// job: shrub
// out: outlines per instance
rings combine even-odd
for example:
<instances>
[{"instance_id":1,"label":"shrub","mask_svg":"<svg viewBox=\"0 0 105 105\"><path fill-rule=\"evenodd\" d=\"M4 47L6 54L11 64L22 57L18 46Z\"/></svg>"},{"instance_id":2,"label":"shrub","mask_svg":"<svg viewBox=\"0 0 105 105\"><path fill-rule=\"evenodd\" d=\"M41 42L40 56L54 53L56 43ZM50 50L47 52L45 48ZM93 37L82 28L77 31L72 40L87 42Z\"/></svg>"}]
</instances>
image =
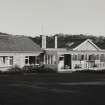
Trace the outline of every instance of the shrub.
<instances>
[{"instance_id":1,"label":"shrub","mask_svg":"<svg viewBox=\"0 0 105 105\"><path fill-rule=\"evenodd\" d=\"M81 66L77 64L76 64L74 68L77 69L81 68Z\"/></svg>"},{"instance_id":2,"label":"shrub","mask_svg":"<svg viewBox=\"0 0 105 105\"><path fill-rule=\"evenodd\" d=\"M32 65L34 66L30 65L29 66L25 66L22 68L25 74L26 73L35 73L36 71L39 67L40 66Z\"/></svg>"},{"instance_id":3,"label":"shrub","mask_svg":"<svg viewBox=\"0 0 105 105\"><path fill-rule=\"evenodd\" d=\"M56 73L56 70L54 70L50 68L45 67L41 67L36 69L37 73Z\"/></svg>"},{"instance_id":4,"label":"shrub","mask_svg":"<svg viewBox=\"0 0 105 105\"><path fill-rule=\"evenodd\" d=\"M44 67L44 65L40 66L35 66L37 65L33 66L25 66L23 67L23 71L26 73L53 73L57 71L52 70L54 69Z\"/></svg>"},{"instance_id":5,"label":"shrub","mask_svg":"<svg viewBox=\"0 0 105 105\"><path fill-rule=\"evenodd\" d=\"M101 74L105 73L105 70L90 70L86 69L88 70L82 70L78 71L78 70L75 72L86 73L103 73Z\"/></svg>"},{"instance_id":6,"label":"shrub","mask_svg":"<svg viewBox=\"0 0 105 105\"><path fill-rule=\"evenodd\" d=\"M18 65L14 65L16 66L9 68L11 69L8 69L7 73L10 74L22 74L23 72L23 71Z\"/></svg>"}]
</instances>

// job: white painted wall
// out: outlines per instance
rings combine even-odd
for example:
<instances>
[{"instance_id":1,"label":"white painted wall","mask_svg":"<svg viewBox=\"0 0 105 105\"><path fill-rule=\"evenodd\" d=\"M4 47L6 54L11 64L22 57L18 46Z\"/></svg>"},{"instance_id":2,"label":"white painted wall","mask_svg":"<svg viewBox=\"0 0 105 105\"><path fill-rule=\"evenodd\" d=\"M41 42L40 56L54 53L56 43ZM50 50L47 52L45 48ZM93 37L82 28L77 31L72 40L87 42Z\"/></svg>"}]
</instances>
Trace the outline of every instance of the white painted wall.
<instances>
[{"instance_id":1,"label":"white painted wall","mask_svg":"<svg viewBox=\"0 0 105 105\"><path fill-rule=\"evenodd\" d=\"M58 69L59 70L64 68L64 60L60 61L59 60Z\"/></svg>"},{"instance_id":2,"label":"white painted wall","mask_svg":"<svg viewBox=\"0 0 105 105\"><path fill-rule=\"evenodd\" d=\"M0 56L13 56L13 65L7 65L9 64L5 65L1 65L0 63L0 70L3 71L4 71L13 66L18 65L20 67L26 66L25 65L25 56L37 56L41 53L37 52L36 53L34 52L30 53L0 53Z\"/></svg>"}]
</instances>

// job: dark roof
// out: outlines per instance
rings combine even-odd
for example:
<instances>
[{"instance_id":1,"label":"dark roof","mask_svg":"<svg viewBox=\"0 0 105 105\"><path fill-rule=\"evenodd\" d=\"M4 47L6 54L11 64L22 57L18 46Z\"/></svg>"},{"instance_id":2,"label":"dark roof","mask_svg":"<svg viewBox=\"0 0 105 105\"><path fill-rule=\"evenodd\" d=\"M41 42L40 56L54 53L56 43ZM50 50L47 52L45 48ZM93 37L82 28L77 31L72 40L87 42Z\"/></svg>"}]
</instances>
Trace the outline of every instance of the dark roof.
<instances>
[{"instance_id":1,"label":"dark roof","mask_svg":"<svg viewBox=\"0 0 105 105\"><path fill-rule=\"evenodd\" d=\"M24 36L20 36L16 35L17 36L9 35L0 35L0 51L17 51L21 52L30 51L41 51L41 50L40 46L35 43L30 39L29 38Z\"/></svg>"},{"instance_id":2,"label":"dark roof","mask_svg":"<svg viewBox=\"0 0 105 105\"><path fill-rule=\"evenodd\" d=\"M77 40L67 43L65 44L67 45L65 45L67 49L73 49L85 41L86 40Z\"/></svg>"}]
</instances>

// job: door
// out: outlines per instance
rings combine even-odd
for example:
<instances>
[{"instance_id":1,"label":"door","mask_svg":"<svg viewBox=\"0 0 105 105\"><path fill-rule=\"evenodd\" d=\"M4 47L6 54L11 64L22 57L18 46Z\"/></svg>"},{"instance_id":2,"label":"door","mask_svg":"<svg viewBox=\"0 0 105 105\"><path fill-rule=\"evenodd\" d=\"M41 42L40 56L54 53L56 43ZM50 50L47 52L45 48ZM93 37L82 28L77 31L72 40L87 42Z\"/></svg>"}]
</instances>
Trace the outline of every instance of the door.
<instances>
[{"instance_id":1,"label":"door","mask_svg":"<svg viewBox=\"0 0 105 105\"><path fill-rule=\"evenodd\" d=\"M69 54L64 54L64 67L67 68L71 69L72 68L71 65L71 55Z\"/></svg>"}]
</instances>

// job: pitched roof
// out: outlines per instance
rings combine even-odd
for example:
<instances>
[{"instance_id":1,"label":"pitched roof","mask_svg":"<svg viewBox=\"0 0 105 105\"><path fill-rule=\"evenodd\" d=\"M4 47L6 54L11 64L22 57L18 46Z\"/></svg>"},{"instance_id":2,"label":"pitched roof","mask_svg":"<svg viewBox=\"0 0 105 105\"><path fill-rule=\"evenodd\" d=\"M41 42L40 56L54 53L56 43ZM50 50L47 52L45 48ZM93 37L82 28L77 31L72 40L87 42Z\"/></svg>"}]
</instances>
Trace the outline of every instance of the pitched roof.
<instances>
[{"instance_id":1,"label":"pitched roof","mask_svg":"<svg viewBox=\"0 0 105 105\"><path fill-rule=\"evenodd\" d=\"M66 48L69 49L73 49L85 41L86 40L76 40L69 43L66 43Z\"/></svg>"},{"instance_id":2,"label":"pitched roof","mask_svg":"<svg viewBox=\"0 0 105 105\"><path fill-rule=\"evenodd\" d=\"M40 46L35 43L30 39L29 38L24 36L20 36L16 35L17 36L10 35L6 35L2 34L4 35L0 35L0 51L10 51L8 52L13 51L25 52L30 51L28 52L33 51L31 52L36 51L41 51L41 50Z\"/></svg>"},{"instance_id":3,"label":"pitched roof","mask_svg":"<svg viewBox=\"0 0 105 105\"><path fill-rule=\"evenodd\" d=\"M101 50L100 48L89 39L84 39L86 40L81 40L73 42L67 44L67 49L74 49L83 43L87 42L87 41L93 45L96 49Z\"/></svg>"}]
</instances>

